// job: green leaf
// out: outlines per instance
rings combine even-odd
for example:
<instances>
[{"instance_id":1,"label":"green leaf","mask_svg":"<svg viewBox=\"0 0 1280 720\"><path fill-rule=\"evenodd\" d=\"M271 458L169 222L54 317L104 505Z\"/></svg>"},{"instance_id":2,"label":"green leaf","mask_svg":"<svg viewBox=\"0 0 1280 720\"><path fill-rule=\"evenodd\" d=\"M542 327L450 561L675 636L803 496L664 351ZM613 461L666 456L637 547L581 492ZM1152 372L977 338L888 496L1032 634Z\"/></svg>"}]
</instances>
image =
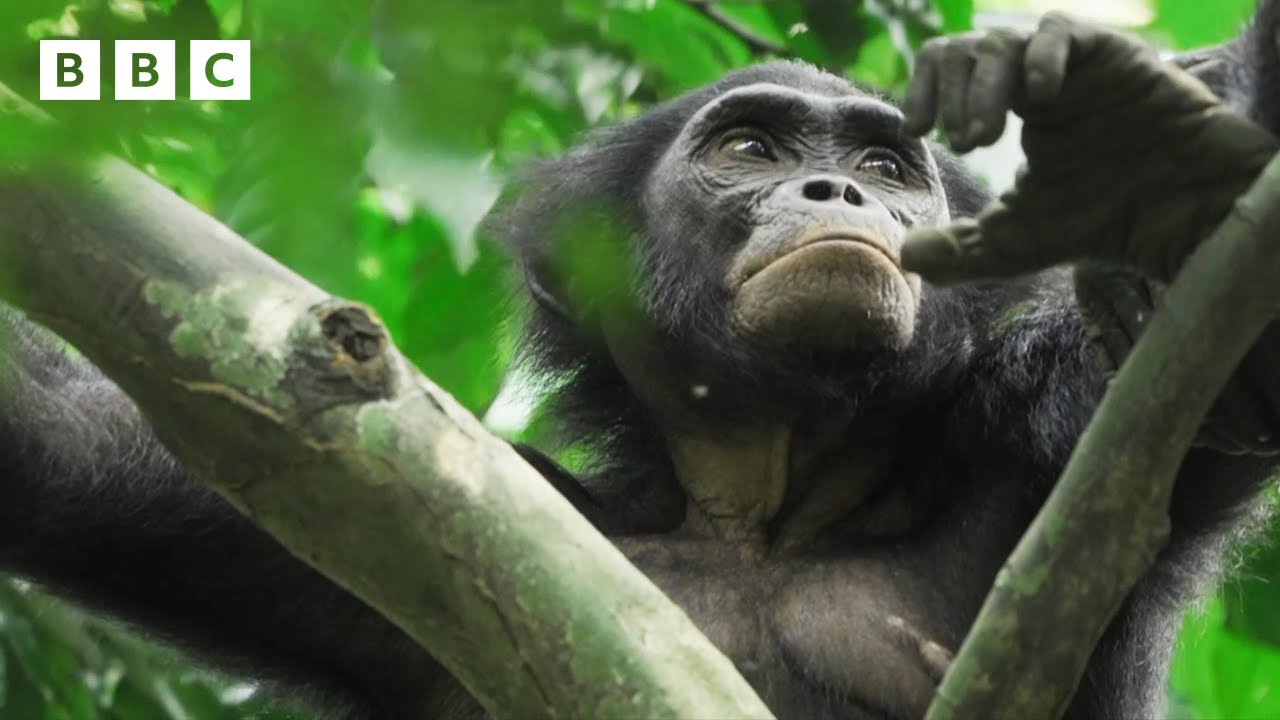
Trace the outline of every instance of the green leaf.
<instances>
[{"instance_id":1,"label":"green leaf","mask_svg":"<svg viewBox=\"0 0 1280 720\"><path fill-rule=\"evenodd\" d=\"M933 4L941 16L942 24L940 29L942 33L954 33L967 31L973 28L972 22L975 7L973 0L934 0Z\"/></svg>"},{"instance_id":2,"label":"green leaf","mask_svg":"<svg viewBox=\"0 0 1280 720\"><path fill-rule=\"evenodd\" d=\"M1154 5L1156 16L1147 29L1167 38L1169 45L1175 49L1188 49L1220 42L1225 38L1235 35L1250 16L1256 4L1255 0L1215 0L1209 3L1194 3L1183 0L1155 0Z\"/></svg>"},{"instance_id":3,"label":"green leaf","mask_svg":"<svg viewBox=\"0 0 1280 720\"><path fill-rule=\"evenodd\" d=\"M1197 718L1280 718L1280 651L1245 639L1225 628L1223 603L1217 599L1207 604L1204 612L1189 614L1180 635L1171 670L1171 687L1182 702L1194 710Z\"/></svg>"},{"instance_id":4,"label":"green leaf","mask_svg":"<svg viewBox=\"0 0 1280 720\"><path fill-rule=\"evenodd\" d=\"M850 75L860 83L882 90L895 90L904 84L907 77L907 64L900 50L895 46L888 33L881 33L871 37L862 47L856 63L850 68Z\"/></svg>"},{"instance_id":5,"label":"green leaf","mask_svg":"<svg viewBox=\"0 0 1280 720\"><path fill-rule=\"evenodd\" d=\"M639 63L656 69L673 84L673 89L679 91L712 82L729 70L750 63L751 56L745 45L734 36L678 0L657 0L650 5L630 4L613 9L600 19L602 34L612 41L621 43L630 48Z\"/></svg>"},{"instance_id":6,"label":"green leaf","mask_svg":"<svg viewBox=\"0 0 1280 720\"><path fill-rule=\"evenodd\" d=\"M498 251L486 243L471 245L474 255L466 265L456 253L451 236L439 219L391 193L363 192L357 212L361 277L354 296L372 304L385 322L396 344L422 371L472 411L482 413L496 395L511 356L508 325L505 321L507 267ZM403 206L390 213L387 207L398 202Z\"/></svg>"},{"instance_id":7,"label":"green leaf","mask_svg":"<svg viewBox=\"0 0 1280 720\"><path fill-rule=\"evenodd\" d=\"M228 38L236 37L240 32L243 22L243 14L244 0L207 0L210 9L216 17L221 37Z\"/></svg>"}]
</instances>

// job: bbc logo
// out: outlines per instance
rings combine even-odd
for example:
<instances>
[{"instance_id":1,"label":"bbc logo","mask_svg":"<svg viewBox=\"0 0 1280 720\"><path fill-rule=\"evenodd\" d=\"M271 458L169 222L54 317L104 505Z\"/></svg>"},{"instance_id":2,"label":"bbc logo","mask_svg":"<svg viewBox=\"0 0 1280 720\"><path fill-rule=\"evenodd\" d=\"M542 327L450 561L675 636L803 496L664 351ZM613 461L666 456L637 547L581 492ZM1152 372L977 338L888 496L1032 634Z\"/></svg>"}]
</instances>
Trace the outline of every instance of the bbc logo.
<instances>
[{"instance_id":1,"label":"bbc logo","mask_svg":"<svg viewBox=\"0 0 1280 720\"><path fill-rule=\"evenodd\" d=\"M114 87L116 100L175 100L177 71L175 40L116 40L115 45ZM100 40L40 40L40 100L101 100L101 61ZM194 100L250 100L250 40L193 40L190 44L190 98Z\"/></svg>"}]
</instances>

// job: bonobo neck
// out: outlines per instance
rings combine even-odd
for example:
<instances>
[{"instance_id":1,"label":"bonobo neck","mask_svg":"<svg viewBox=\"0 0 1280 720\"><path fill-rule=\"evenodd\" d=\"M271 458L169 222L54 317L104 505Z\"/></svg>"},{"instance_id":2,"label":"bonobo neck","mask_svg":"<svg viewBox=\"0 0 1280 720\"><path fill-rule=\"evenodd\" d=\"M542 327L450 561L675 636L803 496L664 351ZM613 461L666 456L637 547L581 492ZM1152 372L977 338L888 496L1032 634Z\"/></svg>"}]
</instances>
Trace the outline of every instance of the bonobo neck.
<instances>
[{"instance_id":1,"label":"bonobo neck","mask_svg":"<svg viewBox=\"0 0 1280 720\"><path fill-rule=\"evenodd\" d=\"M687 496L685 529L694 535L717 537L762 552L767 546L767 526L780 507L786 492L792 423L785 421L753 427L745 423L735 426L709 422L700 406L711 393L724 390L714 386L716 375L711 372L700 378L700 369L692 362L676 363L650 328L632 324L621 331L615 329L604 334L616 367L664 439L676 477Z\"/></svg>"},{"instance_id":2,"label":"bonobo neck","mask_svg":"<svg viewBox=\"0 0 1280 720\"><path fill-rule=\"evenodd\" d=\"M769 527L782 505L788 486L792 429L788 426L780 426L745 432L730 437L688 433L670 426L661 429L668 446L677 480L688 495L685 530L696 536L708 536L743 545L752 551L763 554L771 543Z\"/></svg>"},{"instance_id":3,"label":"bonobo neck","mask_svg":"<svg viewBox=\"0 0 1280 720\"><path fill-rule=\"evenodd\" d=\"M740 422L711 422L702 404L708 397L735 391L712 370L699 367L696 359L677 362L651 334L630 332L624 337L607 333L607 341L616 366L664 440L675 475L687 498L685 531L693 536L717 538L741 547L747 554L761 556L772 551L794 552L809 546L822 530L858 508L885 483L896 449L891 425L882 418L871 424L837 410L804 416L786 412L770 423L744 417Z\"/></svg>"}]
</instances>

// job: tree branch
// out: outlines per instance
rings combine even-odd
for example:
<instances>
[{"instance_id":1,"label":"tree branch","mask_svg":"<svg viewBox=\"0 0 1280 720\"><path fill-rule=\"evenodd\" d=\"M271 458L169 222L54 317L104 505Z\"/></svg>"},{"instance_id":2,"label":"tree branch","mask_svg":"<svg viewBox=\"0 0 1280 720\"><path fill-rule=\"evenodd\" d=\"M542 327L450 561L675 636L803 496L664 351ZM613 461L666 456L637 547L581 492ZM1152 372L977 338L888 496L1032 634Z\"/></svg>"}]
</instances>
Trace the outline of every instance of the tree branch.
<instances>
[{"instance_id":1,"label":"tree branch","mask_svg":"<svg viewBox=\"0 0 1280 720\"><path fill-rule=\"evenodd\" d=\"M440 660L490 711L509 717L771 717L749 686L690 621L512 450L403 359L368 308L328 296L144 174L115 159L80 157L51 166L0 167L0 267L24 282L0 287L3 296L59 332L114 379L141 407L168 448L200 477L300 557L380 611ZM3 108L22 105L0 84Z\"/></svg>"},{"instance_id":2,"label":"tree branch","mask_svg":"<svg viewBox=\"0 0 1280 720\"><path fill-rule=\"evenodd\" d=\"M1175 476L1203 417L1264 327L1275 318L1277 302L1274 280L1280 272L1280 156L1278 155L1237 203L1222 225L1190 255L1168 291L1166 307L1157 312L1120 370L1076 448L1054 491L1005 565L928 711L927 720L974 718L1043 718L1060 716L1077 685L1095 644L1131 589L1166 543L1169 527L1168 508Z\"/></svg>"},{"instance_id":3,"label":"tree branch","mask_svg":"<svg viewBox=\"0 0 1280 720\"><path fill-rule=\"evenodd\" d=\"M722 12L709 0L684 0L685 4L741 41L753 55L772 55L782 57L786 57L791 54L788 48L761 37L738 21Z\"/></svg>"}]
</instances>

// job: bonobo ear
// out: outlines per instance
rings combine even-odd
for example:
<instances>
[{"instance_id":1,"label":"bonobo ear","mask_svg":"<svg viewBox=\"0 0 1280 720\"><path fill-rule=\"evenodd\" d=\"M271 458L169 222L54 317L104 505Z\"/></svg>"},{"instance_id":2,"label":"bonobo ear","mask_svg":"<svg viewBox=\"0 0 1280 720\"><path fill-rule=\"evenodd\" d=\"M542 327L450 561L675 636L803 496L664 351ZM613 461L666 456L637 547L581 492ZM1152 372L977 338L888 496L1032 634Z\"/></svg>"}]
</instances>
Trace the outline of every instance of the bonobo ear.
<instances>
[{"instance_id":1,"label":"bonobo ear","mask_svg":"<svg viewBox=\"0 0 1280 720\"><path fill-rule=\"evenodd\" d=\"M554 316L570 322L576 321L569 302L570 293L567 287L570 279L559 272L554 261L559 219L569 212L564 207L548 202L530 187L529 179L521 178L506 188L482 223L479 231L508 252L530 297L540 309Z\"/></svg>"},{"instance_id":2,"label":"bonobo ear","mask_svg":"<svg viewBox=\"0 0 1280 720\"><path fill-rule=\"evenodd\" d=\"M520 263L525 283L533 300L544 310L566 321L573 321L574 319L568 307L561 299L565 294L563 290L548 284L550 271L544 259L534 259Z\"/></svg>"},{"instance_id":3,"label":"bonobo ear","mask_svg":"<svg viewBox=\"0 0 1280 720\"><path fill-rule=\"evenodd\" d=\"M634 310L634 266L630 244L635 241L622 214L597 201L583 201L582 205L549 221L543 241L536 246L524 250L520 259L530 293L540 306L580 326L597 326L606 318Z\"/></svg>"},{"instance_id":4,"label":"bonobo ear","mask_svg":"<svg viewBox=\"0 0 1280 720\"><path fill-rule=\"evenodd\" d=\"M510 251L521 270L526 287L540 309L585 329L598 324L599 311L628 298L633 288L629 245L642 237L637 184L644 175L642 168L622 151L632 146L610 140L623 131L613 127L563 156L537 164L520 174L504 191L482 229Z\"/></svg>"}]
</instances>

